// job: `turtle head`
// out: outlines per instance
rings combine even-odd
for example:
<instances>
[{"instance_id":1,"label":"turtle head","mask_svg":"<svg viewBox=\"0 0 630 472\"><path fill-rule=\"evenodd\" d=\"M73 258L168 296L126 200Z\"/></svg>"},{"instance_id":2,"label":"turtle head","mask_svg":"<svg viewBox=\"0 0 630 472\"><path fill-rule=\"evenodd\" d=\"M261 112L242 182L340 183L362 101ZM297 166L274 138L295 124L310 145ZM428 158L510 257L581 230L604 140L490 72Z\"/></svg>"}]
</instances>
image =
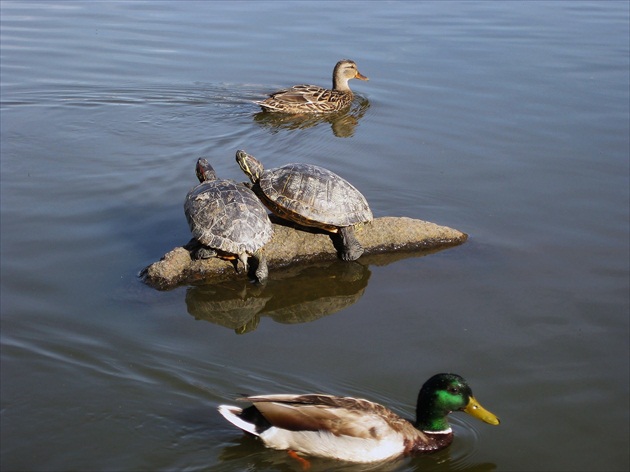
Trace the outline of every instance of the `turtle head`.
<instances>
[{"instance_id":1,"label":"turtle head","mask_svg":"<svg viewBox=\"0 0 630 472\"><path fill-rule=\"evenodd\" d=\"M250 179L254 184L258 181L264 169L262 164L255 158L246 152L239 149L236 153L236 160L240 167L243 171Z\"/></svg>"},{"instance_id":2,"label":"turtle head","mask_svg":"<svg viewBox=\"0 0 630 472\"><path fill-rule=\"evenodd\" d=\"M199 158L196 165L196 175L200 182L216 180L217 176L213 168L205 158Z\"/></svg>"}]
</instances>

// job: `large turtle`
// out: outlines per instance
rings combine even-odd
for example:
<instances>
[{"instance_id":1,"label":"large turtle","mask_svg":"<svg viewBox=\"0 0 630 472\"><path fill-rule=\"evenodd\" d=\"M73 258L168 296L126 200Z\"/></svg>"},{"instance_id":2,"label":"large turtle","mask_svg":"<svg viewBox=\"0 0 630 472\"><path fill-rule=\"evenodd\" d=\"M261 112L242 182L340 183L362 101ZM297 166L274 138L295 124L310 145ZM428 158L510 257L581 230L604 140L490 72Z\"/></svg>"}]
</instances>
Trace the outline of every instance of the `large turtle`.
<instances>
[{"instance_id":1,"label":"large turtle","mask_svg":"<svg viewBox=\"0 0 630 472\"><path fill-rule=\"evenodd\" d=\"M338 252L342 260L351 261L358 259L364 251L354 234L354 225L372 221L373 215L364 196L351 184L333 172L318 166L298 163L288 164L278 168L265 170L258 160L244 151L240 150L236 154L236 159L240 167L250 177L254 191L271 211L282 218L289 220L303 226L319 228L340 235L341 248Z\"/></svg>"},{"instance_id":2,"label":"large turtle","mask_svg":"<svg viewBox=\"0 0 630 472\"><path fill-rule=\"evenodd\" d=\"M245 185L228 180L218 179L214 170L205 158L197 160L196 173L200 183L188 192L184 205L185 214L193 237L202 245L192 253L194 258L201 259L216 257L227 259L238 259L244 267L246 273L248 268L248 255L256 262L255 279L262 284L266 279L269 272L262 248L272 237L273 229L266 209L257 196Z\"/></svg>"}]
</instances>

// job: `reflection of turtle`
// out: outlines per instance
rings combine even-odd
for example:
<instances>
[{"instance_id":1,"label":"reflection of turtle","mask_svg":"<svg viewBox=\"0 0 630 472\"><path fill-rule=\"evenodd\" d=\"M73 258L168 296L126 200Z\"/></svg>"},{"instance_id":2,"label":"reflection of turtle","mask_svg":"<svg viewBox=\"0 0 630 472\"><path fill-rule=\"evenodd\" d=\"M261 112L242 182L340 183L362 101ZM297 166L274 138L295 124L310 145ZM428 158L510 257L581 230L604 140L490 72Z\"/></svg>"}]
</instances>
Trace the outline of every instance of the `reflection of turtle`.
<instances>
[{"instance_id":1,"label":"reflection of turtle","mask_svg":"<svg viewBox=\"0 0 630 472\"><path fill-rule=\"evenodd\" d=\"M266 209L252 191L245 186L232 181L218 179L212 167L205 158L197 161L196 172L200 183L187 194L184 206L186 217L193 236L202 246L195 251L194 257L200 259L215 257L230 259L238 258L247 272L247 259L251 255L256 264L255 277L260 282L264 282L268 274L267 264L261 248L272 238L273 230Z\"/></svg>"},{"instance_id":2,"label":"reflection of turtle","mask_svg":"<svg viewBox=\"0 0 630 472\"><path fill-rule=\"evenodd\" d=\"M254 185L253 189L271 211L281 217L304 226L313 227L340 234L342 247L339 255L343 260L350 261L358 259L364 251L354 234L354 226L372 220L373 215L364 196L351 184L336 174L326 169L308 164L288 164L280 168L265 170L260 162L246 152L239 150L236 154L236 159L240 167L249 177Z\"/></svg>"},{"instance_id":3,"label":"reflection of turtle","mask_svg":"<svg viewBox=\"0 0 630 472\"><path fill-rule=\"evenodd\" d=\"M195 286L187 288L185 299L187 310L194 318L232 329L238 334L248 333L256 329L262 317L269 317L278 323L293 324L310 322L338 312L356 303L362 297L370 277L370 270L358 262L346 263L339 261L329 261L325 263L310 265L298 265L286 268L265 285L246 283L242 280L209 285Z\"/></svg>"},{"instance_id":4,"label":"reflection of turtle","mask_svg":"<svg viewBox=\"0 0 630 472\"><path fill-rule=\"evenodd\" d=\"M259 314L270 317L276 322L286 324L293 324L311 322L341 311L353 305L363 296L371 274L367 267L358 262L346 263L339 261L333 261L328 263L301 265L286 270L266 286L266 294L273 295Z\"/></svg>"},{"instance_id":5,"label":"reflection of turtle","mask_svg":"<svg viewBox=\"0 0 630 472\"><path fill-rule=\"evenodd\" d=\"M256 329L260 320L259 313L271 297L270 295L265 295L266 286L249 284L241 285L236 280L216 285L208 285L189 287L186 292L185 300L188 312L196 319L210 322L234 330L236 334L244 334Z\"/></svg>"}]
</instances>

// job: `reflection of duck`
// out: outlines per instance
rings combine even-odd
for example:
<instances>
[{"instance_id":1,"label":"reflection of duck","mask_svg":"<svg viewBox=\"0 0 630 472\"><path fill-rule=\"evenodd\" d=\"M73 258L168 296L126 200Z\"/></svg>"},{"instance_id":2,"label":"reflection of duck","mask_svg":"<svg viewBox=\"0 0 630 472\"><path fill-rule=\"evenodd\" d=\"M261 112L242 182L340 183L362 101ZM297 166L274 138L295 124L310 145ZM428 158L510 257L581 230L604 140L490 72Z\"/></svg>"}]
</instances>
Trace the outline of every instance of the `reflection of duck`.
<instances>
[{"instance_id":1,"label":"reflection of duck","mask_svg":"<svg viewBox=\"0 0 630 472\"><path fill-rule=\"evenodd\" d=\"M312 85L296 85L288 89L284 89L274 93L268 98L258 103L265 111L289 113L330 113L344 109L352 102L353 94L347 82L351 79L369 80L359 72L354 61L346 59L338 62L333 70L333 89L328 89Z\"/></svg>"},{"instance_id":2,"label":"reflection of duck","mask_svg":"<svg viewBox=\"0 0 630 472\"><path fill-rule=\"evenodd\" d=\"M499 421L496 416L482 407L473 396L471 389L463 378L454 374L437 374L425 382L418 395L415 424L407 421L382 405L362 399L319 394L294 395L290 394L252 396L242 399L254 404L245 409L221 404L219 411L228 421L247 432L259 437L268 447L354 462L378 462L416 453L430 452L445 448L453 441L453 434L446 416L453 411L463 411L489 424L498 425Z\"/></svg>"},{"instance_id":3,"label":"reflection of duck","mask_svg":"<svg viewBox=\"0 0 630 472\"><path fill-rule=\"evenodd\" d=\"M274 321L289 324L309 322L337 312L357 302L366 288L370 275L369 269L358 263L346 263L336 261L331 263L295 268L288 268L280 275L281 279L273 278L264 286L250 284L244 285L233 283L190 287L186 293L186 304L189 313L197 319L202 319L234 330L238 335L255 330L262 315L270 316Z\"/></svg>"},{"instance_id":4,"label":"reflection of duck","mask_svg":"<svg viewBox=\"0 0 630 472\"><path fill-rule=\"evenodd\" d=\"M365 114L370 105L369 100L362 97L356 97L348 109L327 114L280 114L276 113L260 112L254 115L254 119L259 125L271 128L275 130L283 129L287 130L302 129L306 129L317 126L322 123L330 123L333 134L337 137L352 137L356 127L361 119Z\"/></svg>"}]
</instances>

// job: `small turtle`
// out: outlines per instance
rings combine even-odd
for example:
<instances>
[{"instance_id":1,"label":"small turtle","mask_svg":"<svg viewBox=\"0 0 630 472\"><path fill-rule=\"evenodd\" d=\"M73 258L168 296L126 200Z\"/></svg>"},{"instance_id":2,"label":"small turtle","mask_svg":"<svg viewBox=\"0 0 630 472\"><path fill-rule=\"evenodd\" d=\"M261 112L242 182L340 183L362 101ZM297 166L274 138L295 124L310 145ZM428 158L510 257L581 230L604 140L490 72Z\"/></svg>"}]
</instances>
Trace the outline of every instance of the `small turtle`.
<instances>
[{"instance_id":1,"label":"small turtle","mask_svg":"<svg viewBox=\"0 0 630 472\"><path fill-rule=\"evenodd\" d=\"M319 228L340 235L341 242L340 257L347 262L358 259L364 250L354 235L354 225L372 221L373 215L364 196L351 184L336 174L328 170L314 165L297 163L289 164L273 169L265 170L259 161L244 151L240 150L236 152L236 160L243 171L249 176L255 192L272 212L281 217L303 226Z\"/></svg>"},{"instance_id":2,"label":"small turtle","mask_svg":"<svg viewBox=\"0 0 630 472\"><path fill-rule=\"evenodd\" d=\"M188 192L184 205L185 215L194 238L202 245L194 251L193 258L200 259L219 257L225 259L238 259L244 267L246 273L248 268L247 260L250 255L256 263L255 276L258 282L263 283L267 278L268 270L262 247L272 238L273 230L266 208L252 191L244 185L228 180L218 179L214 170L206 159L201 158L197 161L196 173L200 183Z\"/></svg>"}]
</instances>

